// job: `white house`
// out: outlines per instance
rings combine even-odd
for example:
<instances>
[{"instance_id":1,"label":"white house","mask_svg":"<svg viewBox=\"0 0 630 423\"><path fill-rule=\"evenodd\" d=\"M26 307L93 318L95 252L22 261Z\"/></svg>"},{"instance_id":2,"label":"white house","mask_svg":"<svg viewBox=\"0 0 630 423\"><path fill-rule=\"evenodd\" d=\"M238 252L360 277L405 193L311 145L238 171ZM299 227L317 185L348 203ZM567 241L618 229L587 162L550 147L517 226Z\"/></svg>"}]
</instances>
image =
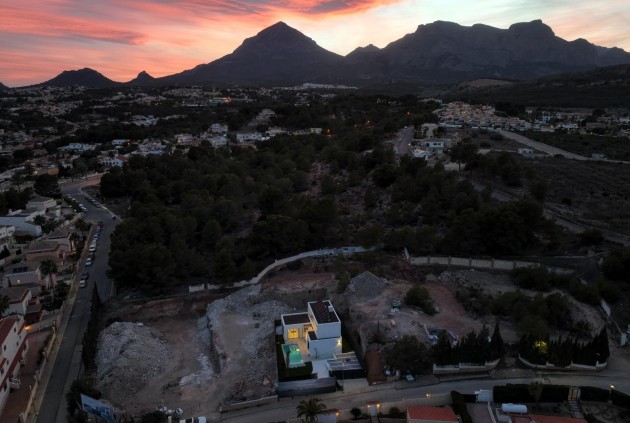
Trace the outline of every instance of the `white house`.
<instances>
[{"instance_id":1,"label":"white house","mask_svg":"<svg viewBox=\"0 0 630 423\"><path fill-rule=\"evenodd\" d=\"M1 414L8 399L11 388L20 388L20 372L22 365L26 363L27 354L29 345L25 328L25 322L23 316L12 316L0 320L0 414Z\"/></svg>"},{"instance_id":2,"label":"white house","mask_svg":"<svg viewBox=\"0 0 630 423\"><path fill-rule=\"evenodd\" d=\"M244 142L250 142L261 141L263 137L261 133L257 132L246 132L242 133L238 133L236 134L236 138L237 142L241 143Z\"/></svg>"},{"instance_id":3,"label":"white house","mask_svg":"<svg viewBox=\"0 0 630 423\"><path fill-rule=\"evenodd\" d=\"M42 230L40 226L33 223L34 218L39 215L45 215L46 212L42 210L29 209L27 210L22 210L10 211L6 216L0 216L0 225L12 226L16 229L24 231L38 237L42 234Z\"/></svg>"},{"instance_id":4,"label":"white house","mask_svg":"<svg viewBox=\"0 0 630 423\"><path fill-rule=\"evenodd\" d=\"M227 134L228 130L228 126L227 124L213 123L210 128L210 132L214 134L218 134L223 135Z\"/></svg>"},{"instance_id":5,"label":"white house","mask_svg":"<svg viewBox=\"0 0 630 423\"><path fill-rule=\"evenodd\" d=\"M35 196L34 198L30 199L26 205L26 209L33 209L41 211L48 211L48 210L56 207L57 203L55 199L47 197L39 196Z\"/></svg>"},{"instance_id":6,"label":"white house","mask_svg":"<svg viewBox=\"0 0 630 423\"><path fill-rule=\"evenodd\" d=\"M24 287L14 287L10 288L4 288L0 291L0 295L6 295L9 299L9 307L5 314L6 315L11 315L18 314L24 316L27 312L30 300L32 299L32 292L30 288Z\"/></svg>"},{"instance_id":7,"label":"white house","mask_svg":"<svg viewBox=\"0 0 630 423\"><path fill-rule=\"evenodd\" d=\"M288 344L303 344L304 353L309 355L313 359L326 359L342 352L341 322L331 303L328 301L323 301L309 302L307 306L307 313L282 314L281 319L284 341Z\"/></svg>"}]
</instances>

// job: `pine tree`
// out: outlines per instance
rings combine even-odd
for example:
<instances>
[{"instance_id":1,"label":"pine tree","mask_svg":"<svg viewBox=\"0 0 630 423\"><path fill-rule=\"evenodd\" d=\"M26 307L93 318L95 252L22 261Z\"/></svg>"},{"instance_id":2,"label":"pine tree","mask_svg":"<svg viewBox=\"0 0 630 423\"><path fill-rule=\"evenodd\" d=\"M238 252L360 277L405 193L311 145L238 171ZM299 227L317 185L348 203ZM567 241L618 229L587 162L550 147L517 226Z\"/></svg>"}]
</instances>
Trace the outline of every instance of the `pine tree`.
<instances>
[{"instance_id":1,"label":"pine tree","mask_svg":"<svg viewBox=\"0 0 630 423\"><path fill-rule=\"evenodd\" d=\"M498 320L497 320L490 342L490 351L489 356L491 360L495 360L500 358L504 356L505 350L505 346L500 331L499 324Z\"/></svg>"}]
</instances>

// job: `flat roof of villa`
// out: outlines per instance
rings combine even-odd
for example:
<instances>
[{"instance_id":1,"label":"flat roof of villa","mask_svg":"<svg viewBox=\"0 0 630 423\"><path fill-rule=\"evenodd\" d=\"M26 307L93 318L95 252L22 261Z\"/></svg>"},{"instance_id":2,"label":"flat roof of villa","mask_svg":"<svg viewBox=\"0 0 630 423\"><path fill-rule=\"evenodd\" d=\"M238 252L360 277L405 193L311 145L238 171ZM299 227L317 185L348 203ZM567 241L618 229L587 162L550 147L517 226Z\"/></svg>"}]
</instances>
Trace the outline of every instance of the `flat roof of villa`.
<instances>
[{"instance_id":1,"label":"flat roof of villa","mask_svg":"<svg viewBox=\"0 0 630 423\"><path fill-rule=\"evenodd\" d=\"M310 319L309 318L308 313L299 313L295 314L289 314L281 315L281 318L285 325L303 324L310 323Z\"/></svg>"},{"instance_id":2,"label":"flat roof of villa","mask_svg":"<svg viewBox=\"0 0 630 423\"><path fill-rule=\"evenodd\" d=\"M318 323L324 323L339 322L339 320L330 301L326 300L327 301L308 302L313 312L314 316Z\"/></svg>"}]
</instances>

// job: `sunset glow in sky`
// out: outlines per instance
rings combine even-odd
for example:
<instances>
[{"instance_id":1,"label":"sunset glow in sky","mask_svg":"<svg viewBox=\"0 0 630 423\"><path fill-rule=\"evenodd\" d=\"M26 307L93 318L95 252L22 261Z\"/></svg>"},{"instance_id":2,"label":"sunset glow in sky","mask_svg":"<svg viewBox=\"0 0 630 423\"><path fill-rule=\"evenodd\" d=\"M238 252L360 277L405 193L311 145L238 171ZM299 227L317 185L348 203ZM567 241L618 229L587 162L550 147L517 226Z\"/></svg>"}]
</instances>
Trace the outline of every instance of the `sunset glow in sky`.
<instances>
[{"instance_id":1,"label":"sunset glow in sky","mask_svg":"<svg viewBox=\"0 0 630 423\"><path fill-rule=\"evenodd\" d=\"M357 47L372 44L382 47L408 33L415 32L418 25L443 20L470 26L477 22L505 29L514 23L541 19L554 30L555 34L567 40L584 38L598 45L622 48L630 52L630 1L626 0L399 0L53 0L0 0L0 82L12 87L44 82L63 71L90 67L117 81L128 81L144 70L155 77L177 73L203 63L210 62L232 52L246 38L279 21L283 21L300 31L328 50L344 55Z\"/></svg>"}]
</instances>

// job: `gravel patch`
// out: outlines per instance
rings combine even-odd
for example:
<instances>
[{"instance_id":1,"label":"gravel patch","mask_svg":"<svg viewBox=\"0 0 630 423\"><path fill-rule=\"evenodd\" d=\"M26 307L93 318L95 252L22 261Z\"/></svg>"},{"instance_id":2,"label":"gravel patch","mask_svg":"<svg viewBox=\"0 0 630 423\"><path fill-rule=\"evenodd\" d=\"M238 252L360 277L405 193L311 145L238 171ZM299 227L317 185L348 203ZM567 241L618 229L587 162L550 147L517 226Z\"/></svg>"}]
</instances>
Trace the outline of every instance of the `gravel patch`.
<instances>
[{"instance_id":1,"label":"gravel patch","mask_svg":"<svg viewBox=\"0 0 630 423\"><path fill-rule=\"evenodd\" d=\"M98 344L98 352L96 356L97 372L97 385L106 397L117 403L123 403L140 390L152 379L164 372L172 355L160 331L140 323L115 322L100 333Z\"/></svg>"},{"instance_id":2,"label":"gravel patch","mask_svg":"<svg viewBox=\"0 0 630 423\"><path fill-rule=\"evenodd\" d=\"M388 285L388 282L384 279L379 277L368 271L362 273L351 279L346 290L355 296L363 298L372 298L381 294Z\"/></svg>"}]
</instances>

